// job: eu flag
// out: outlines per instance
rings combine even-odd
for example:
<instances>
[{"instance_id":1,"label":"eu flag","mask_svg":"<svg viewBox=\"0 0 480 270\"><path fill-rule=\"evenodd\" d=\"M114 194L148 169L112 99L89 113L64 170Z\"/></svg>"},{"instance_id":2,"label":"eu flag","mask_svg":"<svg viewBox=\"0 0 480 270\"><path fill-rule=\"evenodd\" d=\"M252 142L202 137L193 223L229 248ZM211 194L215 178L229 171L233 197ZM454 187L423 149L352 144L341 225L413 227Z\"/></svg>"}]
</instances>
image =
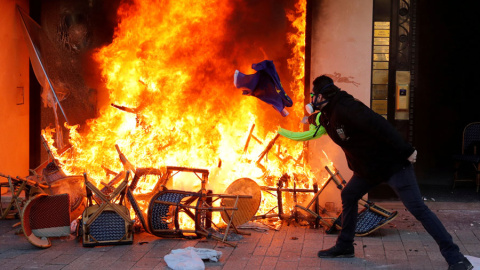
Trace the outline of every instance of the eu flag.
<instances>
[{"instance_id":1,"label":"eu flag","mask_svg":"<svg viewBox=\"0 0 480 270\"><path fill-rule=\"evenodd\" d=\"M243 90L243 95L249 95L254 96L263 101L271 105L284 116L288 116L288 112L285 109L285 107L290 107L294 104L285 92L281 84L280 79L273 63L273 61L265 60L256 64L252 64L252 69L258 71L254 74L244 74L236 70L234 77L234 86Z\"/></svg>"}]
</instances>

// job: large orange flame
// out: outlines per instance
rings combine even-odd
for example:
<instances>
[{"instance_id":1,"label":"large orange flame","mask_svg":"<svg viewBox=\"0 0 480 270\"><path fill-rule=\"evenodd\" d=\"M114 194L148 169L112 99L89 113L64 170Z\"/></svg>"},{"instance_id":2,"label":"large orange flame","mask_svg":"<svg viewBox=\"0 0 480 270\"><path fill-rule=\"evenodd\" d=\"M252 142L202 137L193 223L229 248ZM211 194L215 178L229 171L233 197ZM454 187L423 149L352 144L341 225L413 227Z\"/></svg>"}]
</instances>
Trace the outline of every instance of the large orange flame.
<instances>
[{"instance_id":1,"label":"large orange flame","mask_svg":"<svg viewBox=\"0 0 480 270\"><path fill-rule=\"evenodd\" d=\"M168 165L210 169L209 188L220 194L234 180L243 177L253 178L261 185L266 185L265 179L277 179L285 173L296 173L304 176L303 183L297 183L298 188L311 186L314 177L306 163L297 161L302 159L303 144L280 138L263 163L263 169L255 165L259 155L276 134L279 125L295 130L301 130L300 120L303 115L305 26L306 2L299 0L294 9L285 11L294 31L286 37L292 51L288 60L291 80L283 82L295 105L290 110L290 117L284 118L271 108L252 97L242 96L240 91L233 86L233 74L236 68L245 72L254 61L250 59L240 59L232 46L228 21L235 10L231 1L217 0L195 1L181 1L140 0L119 6L118 15L120 20L112 43L102 48L95 54L109 93L109 100L100 107L98 118L91 120L80 132L77 126L70 127L70 150L58 158L67 174L79 174L86 172L98 184L108 178L105 168L118 172L123 169L114 146L117 144L124 154L135 166L159 168ZM197 190L200 184L196 179L179 178L172 184L176 189ZM243 152L249 129L254 123L255 127L254 133L265 143L250 142L247 153ZM44 134L53 150L52 130L45 130ZM141 188L148 193L148 184Z\"/></svg>"}]
</instances>

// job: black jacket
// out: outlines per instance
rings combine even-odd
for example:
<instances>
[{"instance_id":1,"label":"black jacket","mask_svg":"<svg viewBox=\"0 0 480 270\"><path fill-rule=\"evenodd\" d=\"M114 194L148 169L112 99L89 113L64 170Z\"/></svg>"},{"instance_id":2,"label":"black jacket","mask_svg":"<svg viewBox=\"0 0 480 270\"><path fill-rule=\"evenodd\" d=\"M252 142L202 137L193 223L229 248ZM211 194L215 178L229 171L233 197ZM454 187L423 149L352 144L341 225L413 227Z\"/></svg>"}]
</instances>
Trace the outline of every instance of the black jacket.
<instances>
[{"instance_id":1,"label":"black jacket","mask_svg":"<svg viewBox=\"0 0 480 270\"><path fill-rule=\"evenodd\" d=\"M409 164L408 158L415 150L410 144L404 141L398 132L385 118L374 112L360 101L355 99L351 95L344 91L339 91L325 106L321 111L320 122L325 128L331 139L342 148L345 153L349 168L354 172L354 174L365 179L371 183L379 183L387 180L393 174Z\"/></svg>"}]
</instances>

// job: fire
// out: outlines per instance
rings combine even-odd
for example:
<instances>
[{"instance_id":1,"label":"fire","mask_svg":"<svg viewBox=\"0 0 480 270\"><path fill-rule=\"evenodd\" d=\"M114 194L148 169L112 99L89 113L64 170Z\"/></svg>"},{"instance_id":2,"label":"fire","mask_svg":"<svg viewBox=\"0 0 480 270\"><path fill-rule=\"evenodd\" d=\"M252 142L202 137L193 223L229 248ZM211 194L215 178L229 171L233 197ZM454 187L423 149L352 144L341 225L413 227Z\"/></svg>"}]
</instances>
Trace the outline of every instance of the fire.
<instances>
[{"instance_id":1,"label":"fire","mask_svg":"<svg viewBox=\"0 0 480 270\"><path fill-rule=\"evenodd\" d=\"M304 87L304 83L303 79L305 74L305 44L306 36L305 32L306 26L306 1L299 1L295 3L295 10L287 10L287 17L295 31L287 34L288 43L293 45L292 52L294 57L288 59L288 65L293 74L294 80L290 84L291 89L298 89L294 93L294 100L301 101L304 99L304 93L301 91ZM301 118L303 111L303 103L301 102L294 103L295 110L298 114L297 117Z\"/></svg>"},{"instance_id":2,"label":"fire","mask_svg":"<svg viewBox=\"0 0 480 270\"><path fill-rule=\"evenodd\" d=\"M294 107L289 109L291 116L284 118L271 108L252 97L242 96L240 91L233 86L233 73L235 69L247 70L255 60L247 57L240 57L228 27L239 1L212 0L204 1L142 1L138 0L122 4L118 11L119 22L113 42L97 51L94 57L101 68L109 98L99 106L98 117L88 121L85 127L69 126L70 149L60 156L53 146L53 129L44 129L44 135L65 172L71 175L86 173L99 186L110 178L105 169L118 172L124 169L115 148L116 144L135 167L161 168L168 165L202 168L210 170L208 189L221 194L235 179L246 177L254 179L261 185L271 185L285 173L303 175L296 187L311 187L315 177L303 159L303 144L279 138L271 150L261 162L262 166L255 165L259 155L276 135L276 129L281 125L292 130L303 130L299 120L303 117L305 26L306 2L301 0L295 5L295 10L285 11L294 31L286 37L292 49L288 61L291 80L286 82L291 88L286 90L294 102ZM171 184L174 189L197 191L200 187L200 181L195 177L179 175ZM140 182L135 193L147 193L153 188L155 179ZM250 128L255 123L254 132L261 142L251 142L245 153L244 148ZM275 201L265 201L260 212L267 211Z\"/></svg>"}]
</instances>

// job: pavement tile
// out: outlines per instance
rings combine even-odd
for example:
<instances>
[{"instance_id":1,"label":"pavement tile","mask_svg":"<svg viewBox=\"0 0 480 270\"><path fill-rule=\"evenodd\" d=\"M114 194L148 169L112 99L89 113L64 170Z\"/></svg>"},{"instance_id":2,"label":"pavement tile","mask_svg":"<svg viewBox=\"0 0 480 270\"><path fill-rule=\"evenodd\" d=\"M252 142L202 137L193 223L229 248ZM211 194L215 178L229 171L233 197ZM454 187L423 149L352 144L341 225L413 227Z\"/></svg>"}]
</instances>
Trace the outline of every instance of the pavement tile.
<instances>
[{"instance_id":1,"label":"pavement tile","mask_svg":"<svg viewBox=\"0 0 480 270\"><path fill-rule=\"evenodd\" d=\"M230 269L235 270L240 269L245 269L247 264L249 263L248 259L240 259L242 260L236 259L229 259L225 264L223 268L226 269Z\"/></svg>"},{"instance_id":2,"label":"pavement tile","mask_svg":"<svg viewBox=\"0 0 480 270\"><path fill-rule=\"evenodd\" d=\"M479 247L480 243L478 241L477 243L463 244L463 246L465 249L464 253L468 255L470 255L476 257L480 257L479 254L480 252Z\"/></svg>"},{"instance_id":3,"label":"pavement tile","mask_svg":"<svg viewBox=\"0 0 480 270\"><path fill-rule=\"evenodd\" d=\"M355 257L358 258L364 258L365 256L364 247L363 242L355 241L354 243L355 253Z\"/></svg>"},{"instance_id":4,"label":"pavement tile","mask_svg":"<svg viewBox=\"0 0 480 270\"><path fill-rule=\"evenodd\" d=\"M105 256L101 256L92 263L98 267L108 267L117 262L118 260L118 258L116 257Z\"/></svg>"},{"instance_id":5,"label":"pavement tile","mask_svg":"<svg viewBox=\"0 0 480 270\"><path fill-rule=\"evenodd\" d=\"M145 256L147 252L145 251L140 251L140 252L131 250L133 251L122 253L124 254L117 259L120 261L133 261L135 262L139 260Z\"/></svg>"},{"instance_id":6,"label":"pavement tile","mask_svg":"<svg viewBox=\"0 0 480 270\"><path fill-rule=\"evenodd\" d=\"M264 270L271 269L275 269L278 259L278 257L274 257L266 256L263 261L260 269L266 269Z\"/></svg>"},{"instance_id":7,"label":"pavement tile","mask_svg":"<svg viewBox=\"0 0 480 270\"><path fill-rule=\"evenodd\" d=\"M281 261L279 260L276 265L275 269L281 270L290 269L297 269L298 267L298 261Z\"/></svg>"},{"instance_id":8,"label":"pavement tile","mask_svg":"<svg viewBox=\"0 0 480 270\"><path fill-rule=\"evenodd\" d=\"M105 269L112 270L125 270L130 269L134 266L135 262L121 261L116 261L107 268Z\"/></svg>"},{"instance_id":9,"label":"pavement tile","mask_svg":"<svg viewBox=\"0 0 480 270\"><path fill-rule=\"evenodd\" d=\"M323 239L307 239L303 241L303 248L321 248L323 243Z\"/></svg>"},{"instance_id":10,"label":"pavement tile","mask_svg":"<svg viewBox=\"0 0 480 270\"><path fill-rule=\"evenodd\" d=\"M444 259L440 252L438 250L435 252L427 252L427 255L430 261L432 262L441 261L439 262L444 262Z\"/></svg>"},{"instance_id":11,"label":"pavement tile","mask_svg":"<svg viewBox=\"0 0 480 270\"><path fill-rule=\"evenodd\" d=\"M266 253L269 247L269 245L262 245L264 246L258 245L260 246L255 247L255 249L253 253L254 256L265 256Z\"/></svg>"},{"instance_id":12,"label":"pavement tile","mask_svg":"<svg viewBox=\"0 0 480 270\"><path fill-rule=\"evenodd\" d=\"M426 256L427 254L426 250L424 249L422 245L417 245L419 246L405 246L405 250L406 254L410 256L410 255L415 256Z\"/></svg>"},{"instance_id":13,"label":"pavement tile","mask_svg":"<svg viewBox=\"0 0 480 270\"><path fill-rule=\"evenodd\" d=\"M467 244L478 244L480 241L472 231L462 230L459 230L455 231L455 234L458 238L464 245Z\"/></svg>"},{"instance_id":14,"label":"pavement tile","mask_svg":"<svg viewBox=\"0 0 480 270\"><path fill-rule=\"evenodd\" d=\"M280 262L280 261L284 262L285 261L298 261L298 260L301 256L301 251L295 251L297 252L291 251L282 251L280 254L278 261Z\"/></svg>"},{"instance_id":15,"label":"pavement tile","mask_svg":"<svg viewBox=\"0 0 480 270\"><path fill-rule=\"evenodd\" d=\"M296 241L294 242L285 242L283 246L282 247L282 251L297 252L301 252L301 251L303 247L303 243L301 242Z\"/></svg>"},{"instance_id":16,"label":"pavement tile","mask_svg":"<svg viewBox=\"0 0 480 270\"><path fill-rule=\"evenodd\" d=\"M284 224L278 232L273 230L262 232L244 230L251 234L236 242L236 248L215 240L200 238L195 239L181 238L177 239L161 238L143 232L135 234L135 242L131 245L115 245L84 248L80 242L71 237L53 238L51 249L39 249L28 243L23 235L17 235L18 228L11 228L16 220L0 220L0 269L60 269L64 270L95 269L110 269L114 270L131 269L169 269L163 258L173 250L189 247L206 248L214 249L223 252L219 262L205 262L206 270L255 269L346 269L446 269L447 265L439 251L438 246L430 235L426 233L421 224L408 212L404 210L400 202L389 202L387 207L381 203L384 208L400 211L398 217L390 224L365 237L356 237L355 242L355 258L333 259L319 259L316 253L321 249L333 246L339 233L326 234L324 230L296 225L292 221L288 226ZM452 203L438 205L430 202L431 209L437 214L460 248L467 255L480 257L480 204ZM457 215L462 219L457 222Z\"/></svg>"},{"instance_id":17,"label":"pavement tile","mask_svg":"<svg viewBox=\"0 0 480 270\"><path fill-rule=\"evenodd\" d=\"M134 266L134 268L142 268L151 269L153 268L160 263L163 259L161 258L144 258L146 257L142 258L138 261L136 263Z\"/></svg>"},{"instance_id":18,"label":"pavement tile","mask_svg":"<svg viewBox=\"0 0 480 270\"><path fill-rule=\"evenodd\" d=\"M317 269L320 267L321 263L321 259L316 256L314 257L303 257L299 260L298 265L299 268L310 268L312 267Z\"/></svg>"},{"instance_id":19,"label":"pavement tile","mask_svg":"<svg viewBox=\"0 0 480 270\"><path fill-rule=\"evenodd\" d=\"M172 269L168 267L165 261L162 260L158 265L151 269L156 270L170 270ZM220 268L215 267L217 266L212 266L212 268L206 268L210 270L218 269L222 269L223 266L220 266Z\"/></svg>"},{"instance_id":20,"label":"pavement tile","mask_svg":"<svg viewBox=\"0 0 480 270\"><path fill-rule=\"evenodd\" d=\"M383 245L381 238L371 236L361 237L363 244L364 245L368 246L377 245Z\"/></svg>"},{"instance_id":21,"label":"pavement tile","mask_svg":"<svg viewBox=\"0 0 480 270\"><path fill-rule=\"evenodd\" d=\"M401 244L398 243L401 241L386 241L388 242L383 242L383 246L385 251L402 251L404 250L404 246Z\"/></svg>"},{"instance_id":22,"label":"pavement tile","mask_svg":"<svg viewBox=\"0 0 480 270\"><path fill-rule=\"evenodd\" d=\"M282 248L281 246L270 246L267 251L265 255L266 256L278 257L280 255Z\"/></svg>"},{"instance_id":23,"label":"pavement tile","mask_svg":"<svg viewBox=\"0 0 480 270\"><path fill-rule=\"evenodd\" d=\"M301 255L299 255L303 258L317 258L317 254L320 249L320 248L315 247L311 246L307 247L304 246L304 247L301 252Z\"/></svg>"},{"instance_id":24,"label":"pavement tile","mask_svg":"<svg viewBox=\"0 0 480 270\"><path fill-rule=\"evenodd\" d=\"M246 268L251 269L255 269L259 268L262 264L264 259L264 256L259 256L253 255L249 260L246 266Z\"/></svg>"},{"instance_id":25,"label":"pavement tile","mask_svg":"<svg viewBox=\"0 0 480 270\"><path fill-rule=\"evenodd\" d=\"M50 261L50 264L61 264L66 265L74 261L77 257L75 254L63 254Z\"/></svg>"},{"instance_id":26,"label":"pavement tile","mask_svg":"<svg viewBox=\"0 0 480 270\"><path fill-rule=\"evenodd\" d=\"M407 255L405 251L401 250L386 250L385 253L385 255L388 261L400 261L398 260L406 261L407 259Z\"/></svg>"},{"instance_id":27,"label":"pavement tile","mask_svg":"<svg viewBox=\"0 0 480 270\"><path fill-rule=\"evenodd\" d=\"M363 249L366 257L371 256L375 256L380 254L384 254L385 253L385 249L384 249L383 245L364 245L364 247Z\"/></svg>"}]
</instances>

